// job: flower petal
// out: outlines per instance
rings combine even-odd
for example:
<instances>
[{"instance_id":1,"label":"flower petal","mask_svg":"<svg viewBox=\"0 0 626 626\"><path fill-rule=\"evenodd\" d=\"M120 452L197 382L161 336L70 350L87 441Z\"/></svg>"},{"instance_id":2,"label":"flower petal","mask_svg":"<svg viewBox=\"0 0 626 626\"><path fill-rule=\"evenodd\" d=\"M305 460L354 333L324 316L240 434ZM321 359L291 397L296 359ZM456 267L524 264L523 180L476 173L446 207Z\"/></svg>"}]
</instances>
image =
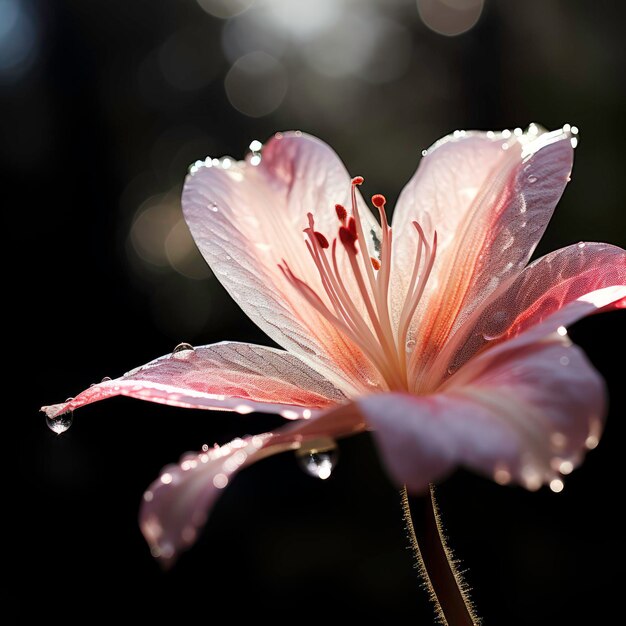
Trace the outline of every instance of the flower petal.
<instances>
[{"instance_id":1,"label":"flower petal","mask_svg":"<svg viewBox=\"0 0 626 626\"><path fill-rule=\"evenodd\" d=\"M255 411L277 413L289 418L310 417L312 411L341 403L346 399L342 392L296 356L281 350L246 343L225 342L177 352L161 357L114 380L109 380L90 387L68 402L42 408L50 418L111 396L124 395L159 403L189 408L228 410L246 413Z\"/></svg>"},{"instance_id":2,"label":"flower petal","mask_svg":"<svg viewBox=\"0 0 626 626\"><path fill-rule=\"evenodd\" d=\"M426 384L427 388L435 388L449 371L456 371L486 344L507 340L524 332L526 340L538 340L562 327L566 327L584 316L603 310L626 307L626 250L604 243L579 243L553 252L532 263L511 283L504 285L463 323L456 322L452 337L431 366ZM525 331L538 325L531 335Z\"/></svg>"},{"instance_id":3,"label":"flower petal","mask_svg":"<svg viewBox=\"0 0 626 626\"><path fill-rule=\"evenodd\" d=\"M316 441L323 442L350 435L364 430L365 424L353 405L344 405L316 418L291 424L273 432L235 440L223 446L185 455L179 464L166 466L157 480L153 482L144 494L139 519L141 529L151 548L152 554L166 566L170 566L181 551L188 548L194 543L200 528L205 524L210 510L223 490L238 470L264 457L288 450L296 450L302 447L313 448Z\"/></svg>"},{"instance_id":4,"label":"flower petal","mask_svg":"<svg viewBox=\"0 0 626 626\"><path fill-rule=\"evenodd\" d=\"M418 343L413 353L414 366L437 354L459 316L465 317L502 283L522 270L540 239L569 178L573 156L570 132L563 130L538 135L536 126L533 133L521 135L472 132L450 136L438 142L428 151L415 175L401 194L393 223L395 236L394 265L399 278L398 289L401 298L406 288L401 279L410 275L418 241L409 225L414 220L420 223L430 239L436 230L438 239L437 256L432 276L413 322L420 324Z\"/></svg>"},{"instance_id":5,"label":"flower petal","mask_svg":"<svg viewBox=\"0 0 626 626\"><path fill-rule=\"evenodd\" d=\"M361 399L358 403L368 423L372 427L384 461L397 484L406 483L411 491L419 492L461 464L503 483L516 482L532 490L550 482L556 491L562 486L559 472L566 474L579 464L586 448L595 447L599 439L605 408L603 381L587 360L583 352L558 335L547 341L520 346L513 341L483 353L449 379L441 393L425 396L397 394L376 395Z\"/></svg>"},{"instance_id":6,"label":"flower petal","mask_svg":"<svg viewBox=\"0 0 626 626\"><path fill-rule=\"evenodd\" d=\"M289 284L278 267L279 263L286 262L294 273L324 299L324 289L304 239L303 230L308 224L307 213L313 213L316 229L330 240L337 235L339 225L334 204L350 205L350 177L336 154L323 142L301 133L284 133L276 136L264 146L260 164L254 165L252 160L230 164L228 168L214 166L208 158L204 167L196 167L186 180L182 199L184 214L197 245L216 276L249 317L277 343L300 356L313 367L327 376L334 376L345 391L352 392L366 388L377 375L359 349L341 335ZM359 195L359 201L366 230L380 229ZM349 272L349 261L342 254L340 261Z\"/></svg>"}]
</instances>

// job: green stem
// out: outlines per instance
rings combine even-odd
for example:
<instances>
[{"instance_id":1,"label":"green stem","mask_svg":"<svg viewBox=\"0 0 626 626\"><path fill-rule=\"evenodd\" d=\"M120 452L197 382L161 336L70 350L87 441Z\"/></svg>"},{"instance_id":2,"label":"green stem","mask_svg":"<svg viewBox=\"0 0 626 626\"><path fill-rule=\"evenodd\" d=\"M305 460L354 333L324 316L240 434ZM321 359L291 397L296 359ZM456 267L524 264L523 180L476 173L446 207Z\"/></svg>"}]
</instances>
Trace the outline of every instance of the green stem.
<instances>
[{"instance_id":1,"label":"green stem","mask_svg":"<svg viewBox=\"0 0 626 626\"><path fill-rule=\"evenodd\" d=\"M430 485L430 493L420 498L412 498L410 503L406 486L401 491L403 511L412 548L414 552L420 573L428 589L440 623L446 626L478 626L479 621L475 614L467 593L467 587L456 567L451 552L446 543L434 494L434 486Z\"/></svg>"}]
</instances>

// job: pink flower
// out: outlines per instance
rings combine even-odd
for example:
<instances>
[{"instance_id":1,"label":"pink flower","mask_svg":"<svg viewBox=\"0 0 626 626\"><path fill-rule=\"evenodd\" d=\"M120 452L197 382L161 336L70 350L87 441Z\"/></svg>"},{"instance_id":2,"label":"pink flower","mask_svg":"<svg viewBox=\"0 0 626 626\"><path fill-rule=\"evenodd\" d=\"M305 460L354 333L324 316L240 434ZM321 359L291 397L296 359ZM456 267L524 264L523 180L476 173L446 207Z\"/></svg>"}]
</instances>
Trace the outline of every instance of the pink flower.
<instances>
[{"instance_id":1,"label":"pink flower","mask_svg":"<svg viewBox=\"0 0 626 626\"><path fill-rule=\"evenodd\" d=\"M257 435L184 457L177 465L167 466L144 494L139 523L154 555L167 564L193 543L217 497L239 469L271 454L293 449L305 453L330 447L335 439L371 429L392 480L417 493L461 464L503 483L514 482L533 490L548 482L555 491L562 489L561 475L570 473L601 435L605 406L604 382L567 336L565 327L587 314L626 306L626 251L604 243L580 243L558 250L526 266L568 181L574 155L571 128L545 133L533 124L526 133L455 132L424 152L421 164L399 198L390 228L382 195L372 197L380 225L359 194L360 177L352 179L327 144L298 132L277 135L242 162L207 160L193 165L183 192L183 211L196 242L218 279L249 317L285 350L234 342L182 348L115 379L90 387L69 402L43 408L50 418L109 396L124 395L181 407L250 412L273 412L296 421L272 433Z\"/></svg>"}]
</instances>

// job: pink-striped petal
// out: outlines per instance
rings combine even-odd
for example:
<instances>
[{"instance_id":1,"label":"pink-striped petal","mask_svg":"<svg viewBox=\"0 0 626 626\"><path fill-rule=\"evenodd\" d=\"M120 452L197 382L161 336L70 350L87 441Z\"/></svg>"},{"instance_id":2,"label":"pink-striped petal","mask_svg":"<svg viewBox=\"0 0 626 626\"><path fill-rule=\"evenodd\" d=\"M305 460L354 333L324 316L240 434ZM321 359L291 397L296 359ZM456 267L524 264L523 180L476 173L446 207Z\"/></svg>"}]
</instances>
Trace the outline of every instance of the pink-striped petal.
<instances>
[{"instance_id":1,"label":"pink-striped petal","mask_svg":"<svg viewBox=\"0 0 626 626\"><path fill-rule=\"evenodd\" d=\"M284 133L276 136L264 146L261 161L229 162L229 167L212 165L209 158L202 167L196 167L186 180L182 200L184 214L197 245L216 276L248 316L277 343L306 360L310 365L328 377L334 377L345 391L352 392L368 389L378 376L360 350L345 338L290 285L278 266L285 262L296 276L305 281L324 300L325 294L317 269L307 249L303 229L308 226L308 212L314 216L316 230L330 240L337 236L340 224L335 211L335 204L350 205L350 177L334 151L323 142L302 133ZM358 195L365 229L379 231L377 223ZM339 265L349 272L349 262L340 245ZM346 281L349 291L357 288L352 281Z\"/></svg>"},{"instance_id":2,"label":"pink-striped petal","mask_svg":"<svg viewBox=\"0 0 626 626\"><path fill-rule=\"evenodd\" d=\"M435 388L448 372L456 371L476 353L490 343L497 343L525 333L525 341L538 340L562 327L566 327L583 317L600 311L626 307L626 250L604 243L579 243L550 253L531 264L513 281L502 287L462 324L457 323L452 336L429 370L426 384L427 388ZM539 325L531 335L526 330Z\"/></svg>"},{"instance_id":3,"label":"pink-striped petal","mask_svg":"<svg viewBox=\"0 0 626 626\"><path fill-rule=\"evenodd\" d=\"M438 480L458 466L463 466L488 476L503 484L514 482L533 490L548 482L556 492L563 487L561 475L569 473L581 462L584 451L597 445L601 432L605 408L603 381L587 360L583 352L563 337L555 336L553 340L523 345L516 340L484 353L466 365L437 394L421 396L399 394L370 396L357 401L367 421L372 428L385 464L397 484L406 483L412 492L421 492L431 482Z\"/></svg>"},{"instance_id":4,"label":"pink-striped petal","mask_svg":"<svg viewBox=\"0 0 626 626\"><path fill-rule=\"evenodd\" d=\"M68 402L41 408L51 419L66 412L109 397L123 395L178 407L236 411L240 413L261 412L278 413L287 418L309 418L316 410L329 407L345 401L344 393L296 356L281 350L246 343L225 342L180 351L161 357L122 376L90 387Z\"/></svg>"},{"instance_id":5,"label":"pink-striped petal","mask_svg":"<svg viewBox=\"0 0 626 626\"><path fill-rule=\"evenodd\" d=\"M165 566L171 565L182 550L189 548L194 542L218 497L240 469L265 457L288 450L296 450L302 447L313 449L317 443L326 446L328 441L347 436L364 430L365 424L353 405L344 405L314 419L297 422L273 432L235 440L224 446L185 455L177 465L166 466L144 494L139 517L141 529L150 546L152 553Z\"/></svg>"},{"instance_id":6,"label":"pink-striped petal","mask_svg":"<svg viewBox=\"0 0 626 626\"><path fill-rule=\"evenodd\" d=\"M393 223L395 236L394 269L400 279L396 287L401 298L406 287L401 278L410 275L417 242L409 223L414 220L420 223L430 238L436 230L438 238L437 259L422 302L413 320L419 326L413 358L413 367L423 369L426 362L437 354L445 342L455 322L466 317L501 284L519 273L527 263L547 224L569 178L573 155L570 132L562 131L534 134L457 133L438 142L428 151L415 175L401 194Z\"/></svg>"}]
</instances>

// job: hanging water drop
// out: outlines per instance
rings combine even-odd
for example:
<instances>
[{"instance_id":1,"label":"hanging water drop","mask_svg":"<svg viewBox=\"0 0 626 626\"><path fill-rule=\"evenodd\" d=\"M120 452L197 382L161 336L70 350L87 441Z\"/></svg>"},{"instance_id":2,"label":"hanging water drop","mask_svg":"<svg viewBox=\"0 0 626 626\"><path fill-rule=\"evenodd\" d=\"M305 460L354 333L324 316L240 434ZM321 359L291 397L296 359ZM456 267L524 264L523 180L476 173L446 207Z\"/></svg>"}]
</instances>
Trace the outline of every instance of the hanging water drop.
<instances>
[{"instance_id":1,"label":"hanging water drop","mask_svg":"<svg viewBox=\"0 0 626 626\"><path fill-rule=\"evenodd\" d=\"M338 461L338 449L335 441L329 438L322 438L309 443L296 451L296 456L298 463L303 470L311 476L324 480L329 478Z\"/></svg>"},{"instance_id":2,"label":"hanging water drop","mask_svg":"<svg viewBox=\"0 0 626 626\"><path fill-rule=\"evenodd\" d=\"M49 429L58 435L65 433L71 426L73 422L73 411L69 411L55 417L50 417L46 416L46 423Z\"/></svg>"},{"instance_id":3,"label":"hanging water drop","mask_svg":"<svg viewBox=\"0 0 626 626\"><path fill-rule=\"evenodd\" d=\"M173 349L172 353L172 357L176 358L179 353L190 351L194 353L195 349L191 344L185 342L181 342ZM180 356L186 356L185 354Z\"/></svg>"}]
</instances>

